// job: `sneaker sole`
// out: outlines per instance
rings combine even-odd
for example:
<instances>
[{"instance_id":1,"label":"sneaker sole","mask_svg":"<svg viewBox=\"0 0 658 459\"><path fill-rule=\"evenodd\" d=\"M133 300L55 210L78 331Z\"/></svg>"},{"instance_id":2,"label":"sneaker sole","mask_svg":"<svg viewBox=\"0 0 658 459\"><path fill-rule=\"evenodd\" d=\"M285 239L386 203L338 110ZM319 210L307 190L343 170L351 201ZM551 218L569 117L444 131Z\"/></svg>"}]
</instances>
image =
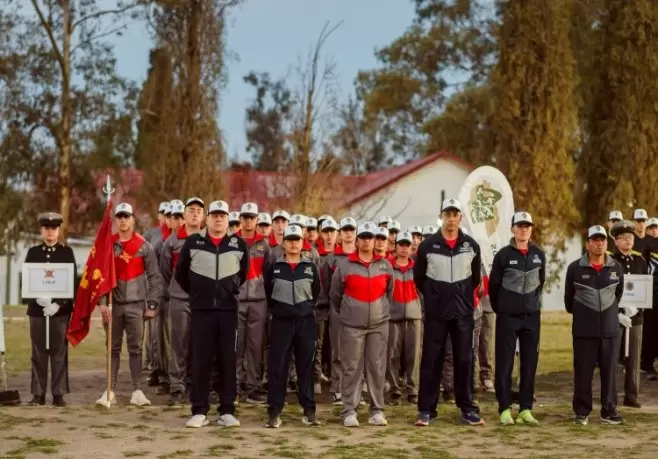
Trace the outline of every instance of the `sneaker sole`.
<instances>
[{"instance_id":1,"label":"sneaker sole","mask_svg":"<svg viewBox=\"0 0 658 459\"><path fill-rule=\"evenodd\" d=\"M415 426L420 427L425 427L429 426L429 421L427 422L422 420L418 420L415 422Z\"/></svg>"},{"instance_id":2,"label":"sneaker sole","mask_svg":"<svg viewBox=\"0 0 658 459\"><path fill-rule=\"evenodd\" d=\"M480 420L479 422L473 422L463 419L461 419L461 423L466 425L473 426L480 426L485 424L484 420Z\"/></svg>"},{"instance_id":3,"label":"sneaker sole","mask_svg":"<svg viewBox=\"0 0 658 459\"><path fill-rule=\"evenodd\" d=\"M259 401L251 399L247 399L246 401L245 399L245 403L249 404L258 405L263 405L267 403L266 401Z\"/></svg>"},{"instance_id":4,"label":"sneaker sole","mask_svg":"<svg viewBox=\"0 0 658 459\"><path fill-rule=\"evenodd\" d=\"M601 422L602 424L611 425L620 425L624 422L622 421L613 421L601 418Z\"/></svg>"},{"instance_id":5,"label":"sneaker sole","mask_svg":"<svg viewBox=\"0 0 658 459\"><path fill-rule=\"evenodd\" d=\"M204 427L209 425L209 421L206 420L205 422L198 426L186 425L186 428L199 428Z\"/></svg>"}]
</instances>

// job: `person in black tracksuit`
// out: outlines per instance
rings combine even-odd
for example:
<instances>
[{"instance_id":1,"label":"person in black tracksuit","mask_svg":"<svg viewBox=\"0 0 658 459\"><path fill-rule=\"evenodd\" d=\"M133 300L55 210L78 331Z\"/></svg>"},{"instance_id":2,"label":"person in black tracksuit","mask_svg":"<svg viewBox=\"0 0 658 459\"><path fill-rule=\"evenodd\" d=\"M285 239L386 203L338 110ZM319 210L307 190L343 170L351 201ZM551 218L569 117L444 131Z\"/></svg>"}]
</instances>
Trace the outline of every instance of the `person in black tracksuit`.
<instances>
[{"instance_id":1,"label":"person in black tracksuit","mask_svg":"<svg viewBox=\"0 0 658 459\"><path fill-rule=\"evenodd\" d=\"M315 263L310 258L300 255L303 244L302 229L296 224L285 229L282 246L286 252L270 265L264 273L264 284L268 308L271 315L269 343L270 347L268 369L268 410L269 418L266 427L277 428L281 425L280 415L284 405L287 391L287 384L292 354L294 354L298 386L297 394L299 402L304 411L302 422L306 425L316 425L314 391L314 362L316 346L317 330L315 319L315 307L321 288L319 273Z\"/></svg>"},{"instance_id":2,"label":"person in black tracksuit","mask_svg":"<svg viewBox=\"0 0 658 459\"><path fill-rule=\"evenodd\" d=\"M209 399L211 371L214 363L219 367L218 387L219 391L218 424L227 427L238 426L239 422L234 415L234 402L237 396L236 361L236 335L238 308L237 296L241 285L245 282L249 265L249 248L241 237L227 235L228 223L228 204L223 201L213 201L208 208L208 227L195 234L188 236L180 252L174 276L184 291L188 293L191 312L192 366L192 386L190 396L192 415L186 427L201 427L208 424L207 415L209 408Z\"/></svg>"},{"instance_id":3,"label":"person in black tracksuit","mask_svg":"<svg viewBox=\"0 0 658 459\"><path fill-rule=\"evenodd\" d=\"M649 273L653 275L653 309L647 309L643 312L644 316L642 338L641 367L642 371L646 373L647 380L658 380L658 374L654 367L654 363L658 355L658 238L650 234L658 224L655 218L648 219L645 241L642 255L649 266Z\"/></svg>"},{"instance_id":4,"label":"person in black tracksuit","mask_svg":"<svg viewBox=\"0 0 658 459\"><path fill-rule=\"evenodd\" d=\"M503 248L495 255L489 279L489 292L492 308L496 314L495 341L495 360L496 364L495 381L496 397L499 404L499 412L502 424L513 424L514 422L509 411L512 405L512 374L514 363L517 339L519 340L520 362L519 415L517 423L538 423L531 414L534 397L534 383L538 361L541 317L541 297L546 275L546 260L544 252L530 241L532 230L532 219L530 214L525 212L516 212L512 220L512 231L514 235L509 245Z\"/></svg>"},{"instance_id":5,"label":"person in black tracksuit","mask_svg":"<svg viewBox=\"0 0 658 459\"><path fill-rule=\"evenodd\" d=\"M441 230L421 243L418 249L414 269L414 283L424 299L424 328L420 374L417 426L427 426L432 418L437 416L437 409L447 336L452 340L456 403L461 411L461 422L471 425L479 425L483 423L479 415L479 408L473 404L472 377L473 365L474 301L474 293L481 280L481 253L478 243L459 229L461 218L461 204L456 200L450 199L443 202L441 214L442 222Z\"/></svg>"},{"instance_id":6,"label":"person in black tracksuit","mask_svg":"<svg viewBox=\"0 0 658 459\"><path fill-rule=\"evenodd\" d=\"M617 412L617 395L616 384L617 362L619 349L620 323L619 302L622 298L624 281L624 270L618 262L605 254L607 246L606 233L602 226L589 227L585 254L579 259L569 265L566 273L564 302L567 312L573 315L572 331L574 358L574 384L573 407L576 423L586 426L592 407L592 380L595 368L598 364L600 370L601 386L601 421L608 424L621 424L623 420Z\"/></svg>"}]
</instances>

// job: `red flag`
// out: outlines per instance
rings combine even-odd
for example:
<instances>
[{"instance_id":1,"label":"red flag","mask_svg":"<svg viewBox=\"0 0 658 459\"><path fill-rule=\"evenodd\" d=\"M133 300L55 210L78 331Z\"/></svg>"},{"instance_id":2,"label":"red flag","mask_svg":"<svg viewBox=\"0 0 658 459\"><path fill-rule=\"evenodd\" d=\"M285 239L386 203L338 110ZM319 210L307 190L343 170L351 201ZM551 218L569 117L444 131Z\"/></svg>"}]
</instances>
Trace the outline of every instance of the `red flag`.
<instances>
[{"instance_id":1,"label":"red flag","mask_svg":"<svg viewBox=\"0 0 658 459\"><path fill-rule=\"evenodd\" d=\"M91 315L101 297L108 294L116 285L116 276L114 262L111 209L112 209L111 200L107 206L102 223L90 252L77 292L73 311L67 333L67 338L73 347L80 343L89 333Z\"/></svg>"}]
</instances>

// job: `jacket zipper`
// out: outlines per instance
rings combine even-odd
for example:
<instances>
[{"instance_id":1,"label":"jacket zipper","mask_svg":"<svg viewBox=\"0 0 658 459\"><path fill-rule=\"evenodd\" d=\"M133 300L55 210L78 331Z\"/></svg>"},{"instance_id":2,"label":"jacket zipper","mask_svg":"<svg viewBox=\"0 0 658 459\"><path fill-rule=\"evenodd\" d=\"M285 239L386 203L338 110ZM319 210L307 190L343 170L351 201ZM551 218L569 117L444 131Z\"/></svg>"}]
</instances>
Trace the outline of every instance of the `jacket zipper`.
<instances>
[{"instance_id":1,"label":"jacket zipper","mask_svg":"<svg viewBox=\"0 0 658 459\"><path fill-rule=\"evenodd\" d=\"M219 273L219 246L221 243L214 247L216 248L215 249L216 258L215 263L216 267L215 282L215 291L217 288L217 282L220 280L218 279ZM217 303L216 298L217 297L216 292L214 292L213 297L213 306L216 310L217 307Z\"/></svg>"},{"instance_id":2,"label":"jacket zipper","mask_svg":"<svg viewBox=\"0 0 658 459\"><path fill-rule=\"evenodd\" d=\"M528 253L527 251L525 256L524 254L524 275L522 289L522 299L524 315L527 315L528 311L527 312L527 307L525 295L526 283L528 268L527 263L529 251Z\"/></svg>"},{"instance_id":3,"label":"jacket zipper","mask_svg":"<svg viewBox=\"0 0 658 459\"><path fill-rule=\"evenodd\" d=\"M370 328L371 324L371 312L372 306L371 301L370 301L372 297L371 290L371 272L370 267L372 266L372 262L371 260L371 265L366 268L368 273L368 296L369 300L368 305L368 328Z\"/></svg>"}]
</instances>

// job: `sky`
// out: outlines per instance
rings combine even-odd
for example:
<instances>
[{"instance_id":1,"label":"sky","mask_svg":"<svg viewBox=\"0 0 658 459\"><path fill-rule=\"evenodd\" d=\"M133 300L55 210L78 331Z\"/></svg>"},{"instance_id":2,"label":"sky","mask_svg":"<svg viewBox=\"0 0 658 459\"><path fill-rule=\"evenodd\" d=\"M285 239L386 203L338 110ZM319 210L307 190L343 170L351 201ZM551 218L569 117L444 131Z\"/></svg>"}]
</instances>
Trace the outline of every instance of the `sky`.
<instances>
[{"instance_id":1,"label":"sky","mask_svg":"<svg viewBox=\"0 0 658 459\"><path fill-rule=\"evenodd\" d=\"M412 22L414 15L412 0L246 0L245 4L232 11L227 37L229 50L235 57L228 62L228 83L221 96L220 125L224 132L228 156L238 155L247 160L245 152L245 110L254 95L253 89L242 81L242 77L251 71L268 72L274 77L284 77L291 74L300 56L305 56L316 40L326 21L335 24L342 23L326 42L325 55L336 62L342 100L352 93L354 79L360 69L378 68L375 50L386 45L401 35ZM115 46L118 74L142 83L148 68L148 53L152 44L148 32L142 23L130 26L123 36L112 39Z\"/></svg>"}]
</instances>

